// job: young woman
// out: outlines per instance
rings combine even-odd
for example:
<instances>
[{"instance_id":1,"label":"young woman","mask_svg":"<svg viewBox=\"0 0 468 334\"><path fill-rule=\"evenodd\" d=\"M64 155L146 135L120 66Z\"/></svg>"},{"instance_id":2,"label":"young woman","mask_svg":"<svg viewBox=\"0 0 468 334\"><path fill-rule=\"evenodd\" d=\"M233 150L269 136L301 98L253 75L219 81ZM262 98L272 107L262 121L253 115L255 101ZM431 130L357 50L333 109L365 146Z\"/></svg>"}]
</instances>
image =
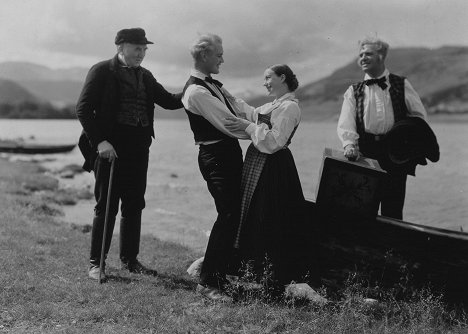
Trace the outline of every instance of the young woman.
<instances>
[{"instance_id":1,"label":"young woman","mask_svg":"<svg viewBox=\"0 0 468 334\"><path fill-rule=\"evenodd\" d=\"M243 262L249 262L256 275L263 276L266 271L280 289L293 280L300 280L299 274L306 264L301 259L301 251L304 229L304 198L296 166L292 154L288 147L301 119L301 111L294 93L298 86L298 81L295 75L287 65L273 65L264 71L264 85L270 95L275 97L274 101L257 108L251 107L241 100L235 99L238 115L243 118L230 117L226 119L226 127L231 130L244 130L250 137L252 142L246 153L241 182L241 216L235 244Z\"/></svg>"}]
</instances>

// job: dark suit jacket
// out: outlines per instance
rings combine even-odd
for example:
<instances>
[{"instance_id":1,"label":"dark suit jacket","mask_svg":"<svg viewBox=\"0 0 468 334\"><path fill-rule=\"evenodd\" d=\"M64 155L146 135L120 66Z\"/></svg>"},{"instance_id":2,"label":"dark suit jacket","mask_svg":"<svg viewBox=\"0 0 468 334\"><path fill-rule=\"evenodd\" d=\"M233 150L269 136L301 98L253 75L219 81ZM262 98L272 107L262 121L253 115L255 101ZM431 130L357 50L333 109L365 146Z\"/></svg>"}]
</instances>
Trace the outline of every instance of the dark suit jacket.
<instances>
[{"instance_id":1,"label":"dark suit jacket","mask_svg":"<svg viewBox=\"0 0 468 334\"><path fill-rule=\"evenodd\" d=\"M83 88L76 106L76 114L83 128L79 141L79 147L85 159L83 167L86 171L91 171L97 154L97 147L100 142L108 140L116 123L116 114L120 106L120 101L119 82L117 74L117 69L119 65L117 54L114 58L95 64L89 71L84 84ZM156 81L151 72L142 67L143 73L143 80L145 85L147 97L147 113L152 127L151 132L154 138L154 105L155 103L166 109L175 109L184 108L181 101L182 93L172 94L165 90L163 86Z\"/></svg>"},{"instance_id":2,"label":"dark suit jacket","mask_svg":"<svg viewBox=\"0 0 468 334\"><path fill-rule=\"evenodd\" d=\"M439 146L435 135L431 128L422 118L416 117L408 117L395 123L391 130L386 135L385 140L388 162L397 168L401 168L413 171L412 175L417 164L423 165L427 165L426 158L433 162L437 162L440 157Z\"/></svg>"}]
</instances>

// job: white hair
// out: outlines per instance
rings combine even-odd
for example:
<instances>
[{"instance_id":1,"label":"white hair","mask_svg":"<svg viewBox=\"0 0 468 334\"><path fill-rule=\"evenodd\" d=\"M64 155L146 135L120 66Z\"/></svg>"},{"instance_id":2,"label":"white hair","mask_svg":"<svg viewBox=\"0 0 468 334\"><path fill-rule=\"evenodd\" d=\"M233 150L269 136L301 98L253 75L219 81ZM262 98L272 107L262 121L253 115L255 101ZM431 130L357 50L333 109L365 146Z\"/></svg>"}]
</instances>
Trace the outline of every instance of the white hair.
<instances>
[{"instance_id":1,"label":"white hair","mask_svg":"<svg viewBox=\"0 0 468 334\"><path fill-rule=\"evenodd\" d=\"M376 50L383 58L384 59L386 58L389 47L389 44L379 38L375 37L367 37L362 40L358 42L359 46L359 50L361 50L364 45L374 45L376 46Z\"/></svg>"},{"instance_id":2,"label":"white hair","mask_svg":"<svg viewBox=\"0 0 468 334\"><path fill-rule=\"evenodd\" d=\"M222 39L217 35L213 34L209 33L211 34L204 34L199 36L197 40L195 40L190 48L190 52L192 56L195 60L199 59L201 53L204 52L208 51L212 51L214 47L214 45L221 44L222 44Z\"/></svg>"}]
</instances>

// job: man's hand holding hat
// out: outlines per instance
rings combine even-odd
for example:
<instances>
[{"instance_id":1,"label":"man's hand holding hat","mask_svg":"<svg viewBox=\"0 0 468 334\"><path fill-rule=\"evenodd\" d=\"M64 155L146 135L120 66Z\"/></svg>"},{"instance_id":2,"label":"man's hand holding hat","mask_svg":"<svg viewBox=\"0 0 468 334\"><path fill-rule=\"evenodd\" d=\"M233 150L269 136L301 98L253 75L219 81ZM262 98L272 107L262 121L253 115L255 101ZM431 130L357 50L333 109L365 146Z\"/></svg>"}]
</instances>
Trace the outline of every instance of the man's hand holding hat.
<instances>
[{"instance_id":1,"label":"man's hand holding hat","mask_svg":"<svg viewBox=\"0 0 468 334\"><path fill-rule=\"evenodd\" d=\"M348 144L344 149L344 156L350 161L355 161L359 159L360 155L359 149L353 144Z\"/></svg>"}]
</instances>

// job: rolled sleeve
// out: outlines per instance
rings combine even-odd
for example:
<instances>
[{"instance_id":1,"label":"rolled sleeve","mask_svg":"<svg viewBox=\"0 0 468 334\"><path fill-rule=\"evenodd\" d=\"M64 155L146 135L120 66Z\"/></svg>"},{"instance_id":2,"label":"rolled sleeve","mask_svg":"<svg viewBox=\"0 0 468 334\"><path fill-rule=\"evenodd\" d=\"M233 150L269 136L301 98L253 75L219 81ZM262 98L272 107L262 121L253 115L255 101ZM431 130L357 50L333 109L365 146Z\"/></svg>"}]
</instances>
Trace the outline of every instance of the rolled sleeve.
<instances>
[{"instance_id":1,"label":"rolled sleeve","mask_svg":"<svg viewBox=\"0 0 468 334\"><path fill-rule=\"evenodd\" d=\"M354 92L352 86L350 86L343 96L343 102L340 115L338 122L337 129L337 133L340 140L343 148L350 144L356 144L358 140L359 136L356 129L356 123L355 119L356 115L356 108L354 96Z\"/></svg>"},{"instance_id":2,"label":"rolled sleeve","mask_svg":"<svg viewBox=\"0 0 468 334\"><path fill-rule=\"evenodd\" d=\"M410 83L406 78L405 81L405 102L409 112L409 115L415 117L419 117L425 120L427 119L427 113L423 104L419 96Z\"/></svg>"}]
</instances>

